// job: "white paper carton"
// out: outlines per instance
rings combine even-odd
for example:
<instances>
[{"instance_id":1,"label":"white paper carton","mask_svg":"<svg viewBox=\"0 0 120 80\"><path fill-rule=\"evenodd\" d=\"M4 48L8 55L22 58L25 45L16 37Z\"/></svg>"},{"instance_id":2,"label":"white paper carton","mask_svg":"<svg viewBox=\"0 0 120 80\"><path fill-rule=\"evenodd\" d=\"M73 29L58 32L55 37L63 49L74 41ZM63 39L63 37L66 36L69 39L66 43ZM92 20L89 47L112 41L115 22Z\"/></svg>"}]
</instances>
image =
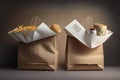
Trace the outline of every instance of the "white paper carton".
<instances>
[{"instance_id":1,"label":"white paper carton","mask_svg":"<svg viewBox=\"0 0 120 80\"><path fill-rule=\"evenodd\" d=\"M72 22L65 27L65 30L70 34L77 39L82 43L88 47L90 48L94 48L104 43L113 33L112 31L108 30L107 31L106 35L102 36L98 36L94 34L89 34L85 28L76 20L73 20Z\"/></svg>"},{"instance_id":2,"label":"white paper carton","mask_svg":"<svg viewBox=\"0 0 120 80\"><path fill-rule=\"evenodd\" d=\"M30 31L16 32L7 32L18 41L20 41L26 43L27 43L41 39L55 35L57 34L49 28L45 23L41 23L37 28L38 29L34 31Z\"/></svg>"}]
</instances>

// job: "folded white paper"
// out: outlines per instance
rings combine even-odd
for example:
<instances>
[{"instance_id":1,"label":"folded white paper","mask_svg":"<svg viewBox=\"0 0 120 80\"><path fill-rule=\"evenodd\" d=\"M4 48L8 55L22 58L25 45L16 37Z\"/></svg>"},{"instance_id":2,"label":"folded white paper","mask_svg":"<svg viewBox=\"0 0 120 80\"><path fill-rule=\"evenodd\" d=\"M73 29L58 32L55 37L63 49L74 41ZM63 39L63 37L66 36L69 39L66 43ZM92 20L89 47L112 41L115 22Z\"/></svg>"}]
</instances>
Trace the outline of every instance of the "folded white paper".
<instances>
[{"instance_id":1,"label":"folded white paper","mask_svg":"<svg viewBox=\"0 0 120 80\"><path fill-rule=\"evenodd\" d=\"M41 39L51 36L56 35L56 33L49 28L45 23L42 23L37 29L34 34L34 38L33 41L40 39Z\"/></svg>"},{"instance_id":2,"label":"folded white paper","mask_svg":"<svg viewBox=\"0 0 120 80\"><path fill-rule=\"evenodd\" d=\"M65 27L65 30L69 33L68 36L70 34L77 39L82 43L88 47L90 48L94 48L104 43L113 33L112 31L108 30L107 31L106 35L102 36L96 36L98 35L88 33L86 29L76 20L73 20L72 22Z\"/></svg>"},{"instance_id":3,"label":"folded white paper","mask_svg":"<svg viewBox=\"0 0 120 80\"><path fill-rule=\"evenodd\" d=\"M23 43L28 43L34 41L48 37L56 35L56 33L49 28L45 23L41 23L37 28L38 29L34 31L30 31L16 32L7 32L18 41L25 42Z\"/></svg>"}]
</instances>

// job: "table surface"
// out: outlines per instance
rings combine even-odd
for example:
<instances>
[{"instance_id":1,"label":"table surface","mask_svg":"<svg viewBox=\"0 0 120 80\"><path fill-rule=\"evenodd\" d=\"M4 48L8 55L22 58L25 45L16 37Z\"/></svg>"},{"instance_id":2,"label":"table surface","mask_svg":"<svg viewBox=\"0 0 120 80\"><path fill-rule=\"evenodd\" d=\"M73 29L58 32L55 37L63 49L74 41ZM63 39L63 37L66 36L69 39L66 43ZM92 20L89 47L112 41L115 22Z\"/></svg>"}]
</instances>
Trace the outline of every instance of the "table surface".
<instances>
[{"instance_id":1,"label":"table surface","mask_svg":"<svg viewBox=\"0 0 120 80\"><path fill-rule=\"evenodd\" d=\"M61 69L54 71L47 71L31 70L19 70L12 68L0 68L0 80L120 80L120 67L104 67L106 68L102 71L66 71Z\"/></svg>"}]
</instances>

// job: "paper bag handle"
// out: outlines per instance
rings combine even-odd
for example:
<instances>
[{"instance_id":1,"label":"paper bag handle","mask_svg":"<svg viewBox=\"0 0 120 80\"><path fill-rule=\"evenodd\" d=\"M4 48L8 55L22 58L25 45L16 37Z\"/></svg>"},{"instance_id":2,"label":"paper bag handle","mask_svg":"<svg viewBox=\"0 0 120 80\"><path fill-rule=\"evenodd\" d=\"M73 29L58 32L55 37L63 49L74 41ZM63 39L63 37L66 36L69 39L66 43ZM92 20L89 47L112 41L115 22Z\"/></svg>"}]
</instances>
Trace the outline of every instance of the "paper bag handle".
<instances>
[{"instance_id":1,"label":"paper bag handle","mask_svg":"<svg viewBox=\"0 0 120 80\"><path fill-rule=\"evenodd\" d=\"M86 16L86 26L87 30L93 27L93 24L92 19L89 15L87 18Z\"/></svg>"},{"instance_id":2,"label":"paper bag handle","mask_svg":"<svg viewBox=\"0 0 120 80\"><path fill-rule=\"evenodd\" d=\"M38 26L40 23L40 17L38 16L33 16L31 20L31 25L33 25Z\"/></svg>"}]
</instances>

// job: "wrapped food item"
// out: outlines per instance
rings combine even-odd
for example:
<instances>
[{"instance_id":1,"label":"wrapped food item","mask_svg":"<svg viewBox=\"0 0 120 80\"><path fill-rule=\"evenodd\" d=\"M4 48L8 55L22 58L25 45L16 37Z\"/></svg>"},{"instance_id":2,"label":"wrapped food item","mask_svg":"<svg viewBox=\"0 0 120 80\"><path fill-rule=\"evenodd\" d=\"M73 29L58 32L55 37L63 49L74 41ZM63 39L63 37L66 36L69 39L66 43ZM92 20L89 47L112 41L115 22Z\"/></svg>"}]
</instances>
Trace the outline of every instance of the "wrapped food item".
<instances>
[{"instance_id":1,"label":"wrapped food item","mask_svg":"<svg viewBox=\"0 0 120 80\"><path fill-rule=\"evenodd\" d=\"M61 29L59 25L57 24L53 24L50 28L57 33L61 33Z\"/></svg>"},{"instance_id":2,"label":"wrapped food item","mask_svg":"<svg viewBox=\"0 0 120 80\"><path fill-rule=\"evenodd\" d=\"M17 32L30 31L34 31L38 28L37 27L33 25L31 26L26 26L20 25L22 26L19 26L16 28L8 32L8 33Z\"/></svg>"},{"instance_id":3,"label":"wrapped food item","mask_svg":"<svg viewBox=\"0 0 120 80\"><path fill-rule=\"evenodd\" d=\"M97 31L97 35L100 36L104 36L106 34L107 26L103 24L95 23L94 25L94 29L95 27Z\"/></svg>"},{"instance_id":4,"label":"wrapped food item","mask_svg":"<svg viewBox=\"0 0 120 80\"><path fill-rule=\"evenodd\" d=\"M33 40L33 36L35 31L37 28L37 26L32 25L34 26L25 26L21 25L23 26L18 26L18 27L14 29L9 31L8 33L13 36L16 40L24 42L28 42Z\"/></svg>"},{"instance_id":5,"label":"wrapped food item","mask_svg":"<svg viewBox=\"0 0 120 80\"><path fill-rule=\"evenodd\" d=\"M35 25L29 26L18 26L18 27L14 29L9 31L8 33L18 41L22 42L27 43L41 39L52 36L56 35L56 34L52 29L51 31L50 27L49 27L44 23L42 23L38 26L33 26Z\"/></svg>"}]
</instances>

